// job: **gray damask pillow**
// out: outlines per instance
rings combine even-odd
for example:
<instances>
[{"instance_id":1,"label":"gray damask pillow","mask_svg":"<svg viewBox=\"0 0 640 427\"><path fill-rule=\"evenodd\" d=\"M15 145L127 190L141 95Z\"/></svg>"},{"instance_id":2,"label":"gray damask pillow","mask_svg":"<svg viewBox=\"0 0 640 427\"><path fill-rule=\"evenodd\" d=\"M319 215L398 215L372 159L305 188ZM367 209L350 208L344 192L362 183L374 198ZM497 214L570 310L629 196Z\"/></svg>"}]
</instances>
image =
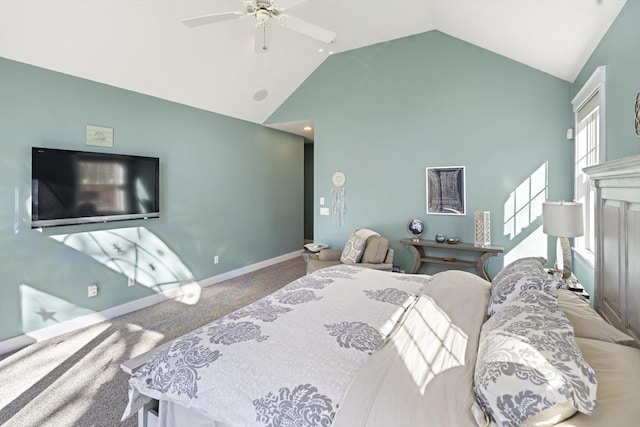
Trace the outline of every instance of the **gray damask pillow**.
<instances>
[{"instance_id":1,"label":"gray damask pillow","mask_svg":"<svg viewBox=\"0 0 640 427\"><path fill-rule=\"evenodd\" d=\"M597 383L594 371L585 361L576 343L572 326L557 304L557 297L544 291L531 291L518 297L488 320L482 328L475 373L475 386L478 402L487 414L501 427L517 426L535 421L535 425L552 425L572 415L576 410L589 415L595 410Z\"/></svg>"},{"instance_id":2,"label":"gray damask pillow","mask_svg":"<svg viewBox=\"0 0 640 427\"><path fill-rule=\"evenodd\" d=\"M361 259L366 245L366 240L356 235L356 233L352 233L349 237L346 243L340 258L340 261L345 264L354 264L359 263Z\"/></svg>"},{"instance_id":3,"label":"gray damask pillow","mask_svg":"<svg viewBox=\"0 0 640 427\"><path fill-rule=\"evenodd\" d=\"M492 285L500 282L503 280L509 280L509 276L520 275L525 275L541 277L546 277L547 273L544 268L544 264L546 263L546 259L542 257L526 257L515 260L506 266L497 274L493 280Z\"/></svg>"},{"instance_id":4,"label":"gray damask pillow","mask_svg":"<svg viewBox=\"0 0 640 427\"><path fill-rule=\"evenodd\" d=\"M536 290L550 292L554 292L558 289L567 289L568 285L564 282L560 282L552 278L544 278L528 276L524 276L510 281L504 281L498 286L492 286L491 297L488 308L488 315L491 316L507 305L517 297L525 293Z\"/></svg>"},{"instance_id":5,"label":"gray damask pillow","mask_svg":"<svg viewBox=\"0 0 640 427\"><path fill-rule=\"evenodd\" d=\"M566 289L567 285L550 278L544 267L546 259L542 257L529 257L516 260L505 267L496 275L491 284L491 297L488 308L488 316L492 315L515 298L520 295L531 290L544 290L549 291L562 288Z\"/></svg>"}]
</instances>

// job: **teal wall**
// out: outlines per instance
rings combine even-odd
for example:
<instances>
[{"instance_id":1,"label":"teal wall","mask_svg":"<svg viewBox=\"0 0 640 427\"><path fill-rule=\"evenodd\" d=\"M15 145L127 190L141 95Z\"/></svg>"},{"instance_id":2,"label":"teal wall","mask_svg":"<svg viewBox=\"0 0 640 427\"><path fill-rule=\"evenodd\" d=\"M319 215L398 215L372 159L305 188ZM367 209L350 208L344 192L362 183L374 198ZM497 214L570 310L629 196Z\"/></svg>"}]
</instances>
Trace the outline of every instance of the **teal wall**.
<instances>
[{"instance_id":1,"label":"teal wall","mask_svg":"<svg viewBox=\"0 0 640 427\"><path fill-rule=\"evenodd\" d=\"M634 122L634 109L636 96L640 90L640 0L628 0L618 16L574 82L573 94L576 95L598 66L606 65L606 73L605 94L606 100L606 123L605 160L613 160L633 155L640 154L640 139L635 135Z\"/></svg>"},{"instance_id":2,"label":"teal wall","mask_svg":"<svg viewBox=\"0 0 640 427\"><path fill-rule=\"evenodd\" d=\"M303 138L242 121L0 58L0 282L0 340L121 304L195 280L199 280L299 250L303 237ZM32 146L39 146L153 156L161 158L161 218L96 225L56 227L39 231L30 229L27 204L30 191ZM86 124L115 128L115 147L106 149L85 146L84 133ZM145 283L128 288L126 276L131 272ZM99 296L87 299L87 285L99 284ZM116 246L125 253L119 261ZM213 264L214 255L220 256L220 264Z\"/></svg>"},{"instance_id":3,"label":"teal wall","mask_svg":"<svg viewBox=\"0 0 640 427\"><path fill-rule=\"evenodd\" d=\"M522 256L541 255L555 259L555 241L541 233L541 202L546 198L552 200L571 199L573 145L566 138L566 129L572 126L571 98L572 84L436 31L417 35L330 56L270 118L269 122L281 122L313 118L315 125L315 239L339 248L355 228L369 227L388 237L396 254L394 262L406 270L411 264L410 253L397 242L408 235L404 227L411 217L425 220L427 239L440 232L473 243L473 210L491 210L492 244L505 246L505 257L492 258L488 264L492 275L506 262ZM426 166L466 166L467 216L426 215L425 170ZM331 200L331 175L336 169L347 173L345 222L343 226L333 225L331 216L319 216L319 197ZM422 269L429 274L438 269Z\"/></svg>"}]
</instances>

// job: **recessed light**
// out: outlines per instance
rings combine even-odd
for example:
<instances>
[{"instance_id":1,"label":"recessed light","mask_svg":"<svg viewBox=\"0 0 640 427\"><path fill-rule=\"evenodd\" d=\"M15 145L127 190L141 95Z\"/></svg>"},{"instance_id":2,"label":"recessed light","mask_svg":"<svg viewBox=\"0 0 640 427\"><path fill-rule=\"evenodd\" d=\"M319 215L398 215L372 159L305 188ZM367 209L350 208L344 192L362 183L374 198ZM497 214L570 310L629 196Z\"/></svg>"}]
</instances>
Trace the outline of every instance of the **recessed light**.
<instances>
[{"instance_id":1,"label":"recessed light","mask_svg":"<svg viewBox=\"0 0 640 427\"><path fill-rule=\"evenodd\" d=\"M311 131L312 129L312 127L310 126L306 126L302 129L306 131Z\"/></svg>"}]
</instances>

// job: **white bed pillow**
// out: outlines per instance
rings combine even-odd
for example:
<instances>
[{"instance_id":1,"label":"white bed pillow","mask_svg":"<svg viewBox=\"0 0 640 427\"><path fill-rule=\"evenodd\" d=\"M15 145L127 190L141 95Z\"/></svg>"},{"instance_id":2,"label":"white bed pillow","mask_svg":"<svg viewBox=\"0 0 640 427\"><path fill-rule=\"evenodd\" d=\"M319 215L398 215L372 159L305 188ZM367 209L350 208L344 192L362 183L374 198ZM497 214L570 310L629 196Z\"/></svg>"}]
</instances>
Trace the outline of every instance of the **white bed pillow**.
<instances>
[{"instance_id":1,"label":"white bed pillow","mask_svg":"<svg viewBox=\"0 0 640 427\"><path fill-rule=\"evenodd\" d=\"M518 297L488 320L482 327L475 373L475 386L478 402L489 416L500 426L517 426L535 422L537 426L552 425L572 415L576 410L589 415L595 410L597 384L594 371L585 361L575 341L573 329L563 312L559 309L556 296L544 291L530 291Z\"/></svg>"},{"instance_id":2,"label":"white bed pillow","mask_svg":"<svg viewBox=\"0 0 640 427\"><path fill-rule=\"evenodd\" d=\"M573 292L568 290L558 290L558 303L560 307L573 326L576 337L585 338L633 346L636 342L633 338L614 327L601 317L588 303L585 299Z\"/></svg>"},{"instance_id":3,"label":"white bed pillow","mask_svg":"<svg viewBox=\"0 0 640 427\"><path fill-rule=\"evenodd\" d=\"M516 260L505 267L496 275L492 282L491 293L491 297L487 313L490 317L515 298L523 294L532 290L537 290L552 291L558 289L566 289L567 285L550 277L544 268L547 259L541 257L529 257Z\"/></svg>"}]
</instances>

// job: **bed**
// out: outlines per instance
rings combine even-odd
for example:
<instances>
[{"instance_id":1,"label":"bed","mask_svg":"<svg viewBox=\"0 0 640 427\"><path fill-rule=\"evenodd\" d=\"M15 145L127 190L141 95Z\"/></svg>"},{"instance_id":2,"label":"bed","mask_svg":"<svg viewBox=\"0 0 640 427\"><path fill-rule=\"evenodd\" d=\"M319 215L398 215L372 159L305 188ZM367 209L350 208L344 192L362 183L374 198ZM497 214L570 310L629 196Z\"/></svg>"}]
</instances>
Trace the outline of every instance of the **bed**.
<instances>
[{"instance_id":1,"label":"bed","mask_svg":"<svg viewBox=\"0 0 640 427\"><path fill-rule=\"evenodd\" d=\"M291 425L326 426L415 426L418 419L437 426L467 426L488 425L474 387L485 329L488 309L501 295L492 297L491 284L469 272L449 271L432 276L399 274L349 266L337 266L317 271L296 281L269 296L177 340L150 359L130 380L130 401L125 416L138 412L140 421L154 419L156 409L158 426L287 426ZM640 350L631 347L635 341L603 320L582 297L563 289L555 290L557 305L573 328L577 348L597 379L592 392L601 394L589 416L577 413L560 426L630 425L640 417L636 394L631 392L640 382ZM542 267L544 259L523 259L505 269L505 283L515 280L530 290L531 271L520 277L521 266L532 262ZM489 320L496 319L501 312L508 311L521 296L508 301ZM500 353L500 345L484 353ZM487 366L496 366L496 360L487 360ZM555 283L541 277L539 283ZM498 360L506 366L510 360Z\"/></svg>"},{"instance_id":2,"label":"bed","mask_svg":"<svg viewBox=\"0 0 640 427\"><path fill-rule=\"evenodd\" d=\"M623 321L615 327L594 310L584 298L568 290L545 272L545 258L531 257L515 261L499 272L491 283L468 272L449 271L433 275L407 275L344 265L319 270L295 281L268 296L137 359L130 364L129 401L123 419L137 412L139 425L232 427L239 426L463 426L559 425L564 427L615 426L637 426L640 415L637 392L640 381L640 342ZM625 318L639 319L640 308L636 303L623 304ZM622 297L640 290L640 282L627 279ZM615 195L619 198L634 197L639 188L630 186ZM597 290L603 285L596 283L596 302L601 300ZM619 256L628 257L626 244Z\"/></svg>"}]
</instances>

